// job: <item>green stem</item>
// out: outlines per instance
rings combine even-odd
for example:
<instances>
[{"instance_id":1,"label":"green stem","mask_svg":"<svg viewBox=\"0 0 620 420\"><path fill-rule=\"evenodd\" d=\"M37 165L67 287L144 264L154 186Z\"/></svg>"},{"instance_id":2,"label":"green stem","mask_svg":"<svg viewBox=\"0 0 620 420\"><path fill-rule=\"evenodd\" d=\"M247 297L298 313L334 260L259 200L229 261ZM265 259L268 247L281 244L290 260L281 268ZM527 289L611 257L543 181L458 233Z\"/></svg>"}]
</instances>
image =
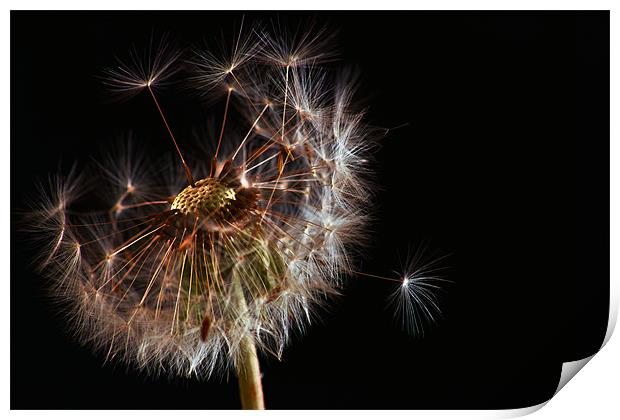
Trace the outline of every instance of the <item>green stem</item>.
<instances>
[{"instance_id":1,"label":"green stem","mask_svg":"<svg viewBox=\"0 0 620 420\"><path fill-rule=\"evenodd\" d=\"M242 408L252 410L265 410L259 362L257 357L256 346L251 338L246 337L241 341L240 356L240 362L238 370L238 379Z\"/></svg>"},{"instance_id":2,"label":"green stem","mask_svg":"<svg viewBox=\"0 0 620 420\"><path fill-rule=\"evenodd\" d=\"M240 341L239 358L237 362L237 372L242 408L246 410L265 410L262 386L260 368L255 344L251 336L246 334ZM232 293L237 305L238 313L243 314L247 313L247 306L240 280L238 278L233 281L233 289Z\"/></svg>"}]
</instances>

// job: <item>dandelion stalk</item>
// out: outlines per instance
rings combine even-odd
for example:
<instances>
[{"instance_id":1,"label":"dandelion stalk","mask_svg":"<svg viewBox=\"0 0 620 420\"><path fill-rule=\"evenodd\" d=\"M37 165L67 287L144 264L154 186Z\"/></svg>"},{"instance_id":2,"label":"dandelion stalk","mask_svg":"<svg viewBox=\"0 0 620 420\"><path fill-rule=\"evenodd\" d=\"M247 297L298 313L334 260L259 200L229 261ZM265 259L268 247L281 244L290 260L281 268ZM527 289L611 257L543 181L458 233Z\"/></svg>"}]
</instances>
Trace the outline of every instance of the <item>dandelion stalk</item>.
<instances>
[{"instance_id":1,"label":"dandelion stalk","mask_svg":"<svg viewBox=\"0 0 620 420\"><path fill-rule=\"evenodd\" d=\"M242 408L248 410L265 410L260 369L255 343L248 337L244 337L240 346L240 366L237 373L238 377L239 386Z\"/></svg>"},{"instance_id":2,"label":"dandelion stalk","mask_svg":"<svg viewBox=\"0 0 620 420\"><path fill-rule=\"evenodd\" d=\"M248 410L264 410L264 404L260 368L255 344L248 332L242 336L239 348L239 354L237 362L237 372L242 408ZM246 300L243 293L240 276L235 275L231 286L232 290L231 297L235 311L241 319L237 320L243 325L248 321L246 319L248 311Z\"/></svg>"}]
</instances>

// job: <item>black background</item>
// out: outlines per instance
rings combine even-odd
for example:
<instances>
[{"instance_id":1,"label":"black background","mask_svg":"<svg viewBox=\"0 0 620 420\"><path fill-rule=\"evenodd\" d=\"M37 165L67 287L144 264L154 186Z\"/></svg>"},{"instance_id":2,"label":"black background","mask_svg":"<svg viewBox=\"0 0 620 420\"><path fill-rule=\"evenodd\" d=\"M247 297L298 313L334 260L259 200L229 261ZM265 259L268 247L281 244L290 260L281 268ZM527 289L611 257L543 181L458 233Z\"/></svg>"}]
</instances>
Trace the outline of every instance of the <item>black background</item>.
<instances>
[{"instance_id":1,"label":"black background","mask_svg":"<svg viewBox=\"0 0 620 420\"><path fill-rule=\"evenodd\" d=\"M267 408L514 408L537 404L553 396L563 362L588 356L599 348L606 330L609 296L609 12L424 12L245 13L246 22L279 20L284 27L312 20L337 30L342 63L360 68L370 124L387 128L408 124L389 133L377 155L377 181L382 186L372 207L375 214L367 257L361 263L363 271L386 275L399 268L397 254L425 242L439 254L450 253L448 276L453 282L443 296L444 319L421 340L402 334L384 303L391 284L354 277L328 313L285 351L283 362L262 359ZM13 212L11 244L11 408L239 408L236 380L174 380L151 378L119 365L103 365L103 355L94 355L69 337L60 311L45 294L44 281L31 270L33 251L15 225L35 182L78 161L85 165L118 134L131 130L153 154L171 150L153 105L143 95L125 103L108 103L96 76L118 56L156 34L168 32L182 45L195 45L238 27L242 13L204 12L113 13L109 12L12 12L11 27L11 205ZM171 88L161 98L179 139L204 122L210 110L185 90Z\"/></svg>"}]
</instances>

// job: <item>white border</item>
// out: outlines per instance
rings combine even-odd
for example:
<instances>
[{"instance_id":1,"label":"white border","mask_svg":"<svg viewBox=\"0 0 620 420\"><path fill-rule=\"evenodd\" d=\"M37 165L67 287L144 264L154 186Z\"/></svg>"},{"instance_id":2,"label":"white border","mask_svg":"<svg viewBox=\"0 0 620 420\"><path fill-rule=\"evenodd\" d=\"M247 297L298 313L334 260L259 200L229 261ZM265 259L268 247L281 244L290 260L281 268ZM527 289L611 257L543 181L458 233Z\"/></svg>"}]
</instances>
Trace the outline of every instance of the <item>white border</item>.
<instances>
[{"instance_id":1,"label":"white border","mask_svg":"<svg viewBox=\"0 0 620 420\"><path fill-rule=\"evenodd\" d=\"M324 10L357 9L478 10L611 10L611 166L611 306L609 327L605 342L609 342L583 369L577 380L572 381L548 403L526 409L495 411L325 411L320 413L308 411L275 411L248 413L237 411L179 411L184 418L211 418L253 416L288 419L292 416L297 419L321 417L374 418L386 416L405 419L446 418L471 418L475 419L512 417L536 411L531 418L542 419L560 418L565 419L620 419L620 406L617 393L620 375L618 338L609 340L617 319L620 266L614 256L620 255L618 212L620 205L620 163L618 159L617 110L618 87L615 78L617 72L618 18L611 1L476 1L404 1L384 0L378 1L358 0L354 1L318 0L304 1L264 0L259 2L243 1L221 1L153 0L140 2L124 0L84 1L9 1L0 26L2 55L6 60L0 68L3 77L0 91L4 99L0 116L4 133L0 158L0 177L5 198L9 196L10 80L9 58L10 54L10 10L135 10L139 9L162 10L184 9L241 10ZM2 296L4 300L2 307L3 344L0 348L3 375L1 401L5 410L9 410L9 304L9 242L4 240L1 244ZM10 411L11 417L38 417L68 419L97 418L164 418L178 413L163 411ZM4 239L9 238L10 207L5 205L1 209L0 233ZM584 363L575 362L567 365L563 375L567 375L568 371ZM544 406L543 410L535 411Z\"/></svg>"}]
</instances>

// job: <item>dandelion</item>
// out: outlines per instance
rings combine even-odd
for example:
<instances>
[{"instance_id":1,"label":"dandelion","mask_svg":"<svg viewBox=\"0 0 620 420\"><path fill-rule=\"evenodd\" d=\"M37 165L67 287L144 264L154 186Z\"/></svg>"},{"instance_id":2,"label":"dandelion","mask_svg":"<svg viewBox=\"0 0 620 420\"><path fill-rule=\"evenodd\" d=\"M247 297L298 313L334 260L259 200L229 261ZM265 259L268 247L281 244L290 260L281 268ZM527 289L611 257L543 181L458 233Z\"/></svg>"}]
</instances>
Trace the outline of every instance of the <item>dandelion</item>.
<instances>
[{"instance_id":1,"label":"dandelion","mask_svg":"<svg viewBox=\"0 0 620 420\"><path fill-rule=\"evenodd\" d=\"M313 320L314 309L337 291L344 276L353 272L352 251L365 243L364 226L372 193L370 162L374 146L373 131L363 123L363 114L352 109L353 84L350 77L337 77L322 70L320 62L331 56L321 34L286 37L241 28L224 57L201 49L186 60L165 39L143 56L135 52L106 71L105 84L115 93L133 95L145 92L151 98L176 154L175 164L168 166L149 162L131 139L81 177L54 178L33 214L33 229L44 244L39 266L55 284L56 295L69 305L77 336L112 360L122 360L148 372L208 378L234 368L238 377L243 408L264 408L257 352L270 353L279 359L287 342ZM220 99L210 110L221 118L218 127L198 139L177 139L160 101L160 90L189 63L193 71L187 78L204 96ZM425 279L415 274L407 281L417 285L410 294L415 304L428 304ZM83 179L93 180L89 189Z\"/></svg>"}]
</instances>

